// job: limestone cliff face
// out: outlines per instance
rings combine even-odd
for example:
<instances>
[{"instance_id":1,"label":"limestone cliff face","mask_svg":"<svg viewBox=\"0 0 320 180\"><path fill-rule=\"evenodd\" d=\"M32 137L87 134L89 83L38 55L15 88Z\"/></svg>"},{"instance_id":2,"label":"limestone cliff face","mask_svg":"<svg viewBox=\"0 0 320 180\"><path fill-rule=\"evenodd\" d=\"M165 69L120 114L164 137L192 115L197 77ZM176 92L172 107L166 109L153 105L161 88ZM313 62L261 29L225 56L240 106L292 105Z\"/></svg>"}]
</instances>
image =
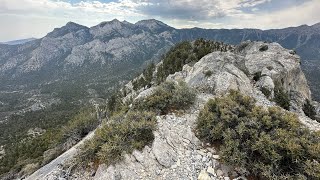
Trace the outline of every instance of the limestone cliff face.
<instances>
[{"instance_id":1,"label":"limestone cliff face","mask_svg":"<svg viewBox=\"0 0 320 180\"><path fill-rule=\"evenodd\" d=\"M275 87L280 86L290 94L291 104L290 110L297 113L301 122L312 130L320 130L320 124L306 117L301 109L306 99L311 99L311 94L306 79L300 68L300 59L294 52L284 49L278 43L249 42L245 42L238 46L231 52L214 52L205 56L199 61L192 66L185 65L182 71L169 76L166 81L183 81L193 88L197 90L197 96L196 101L193 106L182 115L172 114L157 116L158 128L154 133L156 138L151 146L146 146L141 152L137 151L125 157L124 161L108 167L104 165L100 165L96 173L92 174L80 172L76 172L71 175L66 175L60 171L59 173L53 172L45 177L72 179L93 179L98 180L111 179L195 179L200 179L204 180L217 179L228 179L232 176L241 179L245 172L237 171L219 162L219 157L215 149L208 147L200 142L194 133L195 122L199 111L209 99L226 94L231 89L237 90L256 99L258 105L266 107L277 105L272 101ZM131 92L126 98L141 98L150 95L154 87ZM261 91L264 88L271 92L269 98ZM129 89L133 87L129 84L125 87Z\"/></svg>"}]
</instances>

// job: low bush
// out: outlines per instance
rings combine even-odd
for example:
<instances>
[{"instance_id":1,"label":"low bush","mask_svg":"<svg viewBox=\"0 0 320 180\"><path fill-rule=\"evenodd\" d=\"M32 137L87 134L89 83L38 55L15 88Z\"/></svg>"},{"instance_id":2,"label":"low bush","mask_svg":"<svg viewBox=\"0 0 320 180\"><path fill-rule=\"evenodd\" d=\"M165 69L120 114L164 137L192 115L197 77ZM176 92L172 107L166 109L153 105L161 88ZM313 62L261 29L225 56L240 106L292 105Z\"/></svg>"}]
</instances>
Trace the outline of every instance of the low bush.
<instances>
[{"instance_id":1,"label":"low bush","mask_svg":"<svg viewBox=\"0 0 320 180\"><path fill-rule=\"evenodd\" d=\"M156 127L156 123L155 114L150 112L131 111L126 114L119 114L111 118L110 122L104 125L96 131L94 136L91 140L87 141L81 149L81 152L79 156L79 160L86 163L91 162L105 163L108 165L113 164L117 162L122 159L124 153L132 153L134 149L140 150L153 142L154 138L153 132Z\"/></svg>"},{"instance_id":2,"label":"low bush","mask_svg":"<svg viewBox=\"0 0 320 180\"><path fill-rule=\"evenodd\" d=\"M210 70L204 72L205 77L209 77L212 76L213 72Z\"/></svg>"},{"instance_id":3,"label":"low bush","mask_svg":"<svg viewBox=\"0 0 320 180\"><path fill-rule=\"evenodd\" d=\"M266 109L255 105L255 101L250 97L241 95L239 92L231 91L230 95L212 100L207 103L203 110L201 110L197 121L196 132L197 136L202 140L214 144L219 144L219 153L223 162L238 167L247 169L253 175L261 179L320 179L320 139L319 132L312 132L302 126L295 114L284 111L281 108L273 107Z\"/></svg>"},{"instance_id":4,"label":"low bush","mask_svg":"<svg viewBox=\"0 0 320 180\"><path fill-rule=\"evenodd\" d=\"M149 64L143 71L143 76L136 79L132 81L134 91L135 90L139 90L139 89L147 87L147 88L151 87L151 85L153 78L153 73L155 69L155 65L153 62Z\"/></svg>"},{"instance_id":5,"label":"low bush","mask_svg":"<svg viewBox=\"0 0 320 180\"><path fill-rule=\"evenodd\" d=\"M61 133L63 137L62 138L61 142L65 142L69 139L74 140L72 141L77 142L79 141L91 131L95 129L98 125L99 124L98 119L97 119L95 110L92 108L88 108L82 110L74 117L62 128Z\"/></svg>"},{"instance_id":6,"label":"low bush","mask_svg":"<svg viewBox=\"0 0 320 180\"><path fill-rule=\"evenodd\" d=\"M276 104L285 109L288 110L290 109L290 98L288 93L281 87L277 85L276 86L274 90L274 102L276 102Z\"/></svg>"},{"instance_id":7,"label":"low bush","mask_svg":"<svg viewBox=\"0 0 320 180\"><path fill-rule=\"evenodd\" d=\"M263 88L262 86L261 91L268 99L270 97L271 93L272 92L268 89L264 87Z\"/></svg>"},{"instance_id":8,"label":"low bush","mask_svg":"<svg viewBox=\"0 0 320 180\"><path fill-rule=\"evenodd\" d=\"M267 51L268 49L268 45L261 45L261 48L260 46L259 51L264 52L262 51Z\"/></svg>"},{"instance_id":9,"label":"low bush","mask_svg":"<svg viewBox=\"0 0 320 180\"><path fill-rule=\"evenodd\" d=\"M164 82L154 90L154 92L150 95L144 98L139 100L134 103L134 107L135 109L152 111L157 113L164 114L165 114L171 111L184 109L190 107L188 106L192 105L195 99L195 94L192 89L189 88L185 83L181 82L178 84L173 83L175 82Z\"/></svg>"},{"instance_id":10,"label":"low bush","mask_svg":"<svg viewBox=\"0 0 320 180\"><path fill-rule=\"evenodd\" d=\"M314 106L310 103L309 99L307 99L303 107L303 110L305 114L306 115L312 119L317 119L315 118L316 114L316 111Z\"/></svg>"},{"instance_id":11,"label":"low bush","mask_svg":"<svg viewBox=\"0 0 320 180\"><path fill-rule=\"evenodd\" d=\"M257 81L256 82L260 80L261 76L262 78L261 72L256 72L254 75L253 79L255 80L253 81Z\"/></svg>"},{"instance_id":12,"label":"low bush","mask_svg":"<svg viewBox=\"0 0 320 180\"><path fill-rule=\"evenodd\" d=\"M50 160L56 157L69 147L64 146L64 143L69 142L70 147L76 143L89 132L94 129L98 125L98 121L92 108L83 108L82 110L72 113L73 117L70 117L71 115L65 117L61 115L55 118L70 118L67 122L63 122L60 126L49 128L42 134L38 136L33 137L25 136L16 143L12 143L11 145L6 147L5 152L6 152L4 157L0 159L0 179L2 178L1 176L10 171L14 174L16 174L22 169L29 164L38 164L39 166L44 165ZM49 158L44 154L49 150L53 151Z\"/></svg>"}]
</instances>

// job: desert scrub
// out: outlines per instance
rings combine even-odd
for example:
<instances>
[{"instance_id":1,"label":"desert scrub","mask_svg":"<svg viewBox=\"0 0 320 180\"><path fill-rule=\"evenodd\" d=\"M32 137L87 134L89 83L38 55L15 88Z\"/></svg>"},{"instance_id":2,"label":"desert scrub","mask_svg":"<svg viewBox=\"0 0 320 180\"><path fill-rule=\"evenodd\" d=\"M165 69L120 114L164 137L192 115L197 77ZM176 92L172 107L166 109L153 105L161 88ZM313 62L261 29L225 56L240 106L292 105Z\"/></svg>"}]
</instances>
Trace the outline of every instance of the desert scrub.
<instances>
[{"instance_id":1,"label":"desert scrub","mask_svg":"<svg viewBox=\"0 0 320 180\"><path fill-rule=\"evenodd\" d=\"M304 102L303 110L305 114L306 115L312 119L316 119L316 112L315 108L311 103L309 99L306 99L305 104Z\"/></svg>"},{"instance_id":2,"label":"desert scrub","mask_svg":"<svg viewBox=\"0 0 320 180\"><path fill-rule=\"evenodd\" d=\"M223 162L238 167L247 169L251 174L263 179L320 179L320 139L319 132L312 132L302 126L295 114L282 110L281 108L273 107L266 109L255 105L255 101L250 97L241 95L239 92L231 91L229 95L221 98L217 98L209 101L204 108L200 111L196 127L196 134L202 141L214 144L219 144L219 153Z\"/></svg>"},{"instance_id":3,"label":"desert scrub","mask_svg":"<svg viewBox=\"0 0 320 180\"><path fill-rule=\"evenodd\" d=\"M255 82L256 80L256 82L260 80L262 76L262 73L261 72L257 72L255 74L254 72L254 77L253 78Z\"/></svg>"},{"instance_id":4,"label":"desert scrub","mask_svg":"<svg viewBox=\"0 0 320 180\"><path fill-rule=\"evenodd\" d=\"M185 109L189 107L194 103L195 99L196 96L194 91L190 88L183 82L180 82L177 84L173 82L164 82L159 86L155 88L154 92L150 95L142 99L138 100L134 103L134 107L135 109L152 111L157 113L164 114L165 114L172 111Z\"/></svg>"},{"instance_id":5,"label":"desert scrub","mask_svg":"<svg viewBox=\"0 0 320 180\"><path fill-rule=\"evenodd\" d=\"M263 94L268 98L270 97L271 93L272 92L268 89L264 87L260 87L262 88L260 89Z\"/></svg>"},{"instance_id":6,"label":"desert scrub","mask_svg":"<svg viewBox=\"0 0 320 180\"><path fill-rule=\"evenodd\" d=\"M113 164L121 160L125 153L129 154L133 152L134 149L141 150L147 145L149 145L153 142L154 138L153 132L156 127L156 121L155 114L151 112L131 111L126 114L119 114L111 118L111 120L96 131L94 137L90 140L87 141L81 149L81 152L79 156L79 161L85 163L93 162L104 163L108 165Z\"/></svg>"},{"instance_id":7,"label":"desert scrub","mask_svg":"<svg viewBox=\"0 0 320 180\"><path fill-rule=\"evenodd\" d=\"M276 104L285 109L288 110L290 109L290 97L288 93L288 92L285 91L284 88L279 85L276 85L274 91L274 99L273 99Z\"/></svg>"},{"instance_id":8,"label":"desert scrub","mask_svg":"<svg viewBox=\"0 0 320 180\"><path fill-rule=\"evenodd\" d=\"M212 76L213 72L210 70L208 70L204 72L205 77L209 77Z\"/></svg>"}]
</instances>

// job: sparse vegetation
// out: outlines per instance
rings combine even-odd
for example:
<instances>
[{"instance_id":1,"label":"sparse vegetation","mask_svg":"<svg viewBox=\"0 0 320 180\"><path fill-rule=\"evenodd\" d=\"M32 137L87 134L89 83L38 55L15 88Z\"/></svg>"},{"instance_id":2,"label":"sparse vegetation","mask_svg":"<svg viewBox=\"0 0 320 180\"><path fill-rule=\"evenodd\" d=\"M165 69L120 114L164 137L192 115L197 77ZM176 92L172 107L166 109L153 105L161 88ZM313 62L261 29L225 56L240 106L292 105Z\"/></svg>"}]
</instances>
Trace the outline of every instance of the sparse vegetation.
<instances>
[{"instance_id":1,"label":"sparse vegetation","mask_svg":"<svg viewBox=\"0 0 320 180\"><path fill-rule=\"evenodd\" d=\"M265 45L261 45L261 48L260 46L259 51L264 52L262 51L267 51L268 49L268 45L264 44Z\"/></svg>"},{"instance_id":2,"label":"sparse vegetation","mask_svg":"<svg viewBox=\"0 0 320 180\"><path fill-rule=\"evenodd\" d=\"M185 83L181 82L178 84L173 83L175 82L165 82L160 85L161 86L156 87L156 88L152 94L143 99L138 100L134 104L134 108L141 110L146 110L156 112L161 114L165 114L171 111L183 109L189 107L194 102L195 98L195 94L192 89L189 88Z\"/></svg>"},{"instance_id":3,"label":"sparse vegetation","mask_svg":"<svg viewBox=\"0 0 320 180\"><path fill-rule=\"evenodd\" d=\"M209 77L214 73L210 70L204 72L205 77Z\"/></svg>"},{"instance_id":4,"label":"sparse vegetation","mask_svg":"<svg viewBox=\"0 0 320 180\"><path fill-rule=\"evenodd\" d=\"M155 69L155 65L153 62L147 66L143 71L143 76L140 77L134 80L133 80L132 84L133 82L133 88L134 90L138 90L142 88L147 87L147 88L151 87L151 85L153 78L153 73Z\"/></svg>"},{"instance_id":5,"label":"sparse vegetation","mask_svg":"<svg viewBox=\"0 0 320 180\"><path fill-rule=\"evenodd\" d=\"M209 40L205 40L201 38L197 40L192 43L187 41L183 42L180 43L173 47L164 57L162 62L163 62L157 69L156 80L157 84L161 84L160 83L165 81L166 77L170 74L174 74L176 72L181 71L184 65L187 64L193 64L197 62L203 57L208 54L215 51L220 51L224 52L232 50L234 48L230 45L228 45L221 42L217 42Z\"/></svg>"},{"instance_id":6,"label":"sparse vegetation","mask_svg":"<svg viewBox=\"0 0 320 180\"><path fill-rule=\"evenodd\" d=\"M45 114L50 110L43 110L43 113L35 112L31 112L27 113L23 116L16 116L14 120L20 123L20 118L24 123L28 123L29 118L43 119L45 116L47 121L52 120L57 120L50 122L52 126L55 123L61 123L51 127L48 127L44 133L35 137L27 136L25 131L17 133L17 136L12 139L13 143L5 147L5 151L6 153L4 157L0 159L0 174L2 175L9 171L14 172L18 172L25 166L29 164L37 164L37 166L42 166L49 160L56 157L70 147L65 147L64 143L69 142L69 145L72 146L97 126L98 122L93 109L85 108L75 113L68 112L64 114L59 111L56 111L58 117L53 117L54 114ZM44 154L49 149L53 151L49 157L45 157ZM39 127L47 127L43 125Z\"/></svg>"},{"instance_id":7,"label":"sparse vegetation","mask_svg":"<svg viewBox=\"0 0 320 180\"><path fill-rule=\"evenodd\" d=\"M122 99L125 95L125 93L122 93L117 91L112 94L108 100L106 110L110 117L111 116L114 114L121 112L127 112L128 108L128 105L123 102Z\"/></svg>"},{"instance_id":8,"label":"sparse vegetation","mask_svg":"<svg viewBox=\"0 0 320 180\"><path fill-rule=\"evenodd\" d=\"M264 87L261 87L261 91L268 99L270 97L271 93L272 92L268 89Z\"/></svg>"},{"instance_id":9,"label":"sparse vegetation","mask_svg":"<svg viewBox=\"0 0 320 180\"><path fill-rule=\"evenodd\" d=\"M283 108L287 110L291 109L290 108L290 99L289 95L281 86L276 84L274 91L274 102L278 103L276 104Z\"/></svg>"},{"instance_id":10,"label":"sparse vegetation","mask_svg":"<svg viewBox=\"0 0 320 180\"><path fill-rule=\"evenodd\" d=\"M153 132L156 127L156 123L155 114L150 112L140 111L131 111L126 114L124 113L118 114L111 118L110 122L105 124L95 132L94 138L86 142L82 148L82 151L79 157L79 161L84 163L93 162L105 163L108 165L113 164L117 162L122 159L124 153L131 153L135 149L140 150L147 145L153 142L154 137Z\"/></svg>"},{"instance_id":11,"label":"sparse vegetation","mask_svg":"<svg viewBox=\"0 0 320 180\"><path fill-rule=\"evenodd\" d=\"M261 72L256 72L254 75L253 80L257 82L258 81L259 81L261 77L262 77Z\"/></svg>"},{"instance_id":12,"label":"sparse vegetation","mask_svg":"<svg viewBox=\"0 0 320 180\"><path fill-rule=\"evenodd\" d=\"M196 128L197 136L202 140L214 144L219 144L219 153L223 162L240 168L244 168L260 179L320 179L319 165L320 157L320 139L319 132L312 132L302 126L295 114L286 112L279 108L273 107L266 109L255 105L255 101L250 97L242 95L238 92L232 90L228 96L211 100L206 105L199 115Z\"/></svg>"},{"instance_id":13,"label":"sparse vegetation","mask_svg":"<svg viewBox=\"0 0 320 180\"><path fill-rule=\"evenodd\" d=\"M316 112L315 108L311 103L309 99L306 99L306 101L303 107L303 110L305 114L306 115L312 119L316 119L315 116L316 116Z\"/></svg>"}]
</instances>

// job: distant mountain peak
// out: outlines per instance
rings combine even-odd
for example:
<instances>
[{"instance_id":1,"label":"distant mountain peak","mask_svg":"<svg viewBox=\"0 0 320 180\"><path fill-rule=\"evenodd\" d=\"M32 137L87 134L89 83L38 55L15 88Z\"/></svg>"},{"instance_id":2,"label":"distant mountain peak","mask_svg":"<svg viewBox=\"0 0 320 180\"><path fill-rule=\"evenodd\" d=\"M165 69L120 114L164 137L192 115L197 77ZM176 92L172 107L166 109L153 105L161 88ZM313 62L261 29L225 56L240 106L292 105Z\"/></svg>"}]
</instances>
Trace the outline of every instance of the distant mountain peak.
<instances>
[{"instance_id":1,"label":"distant mountain peak","mask_svg":"<svg viewBox=\"0 0 320 180\"><path fill-rule=\"evenodd\" d=\"M70 21L64 26L67 27L85 27L85 26L75 23L75 22Z\"/></svg>"},{"instance_id":2,"label":"distant mountain peak","mask_svg":"<svg viewBox=\"0 0 320 180\"><path fill-rule=\"evenodd\" d=\"M156 33L162 32L168 30L175 29L166 24L162 22L155 19L146 19L148 20L143 20L139 21L136 23L134 24L141 27L147 28L153 32L158 32Z\"/></svg>"},{"instance_id":3,"label":"distant mountain peak","mask_svg":"<svg viewBox=\"0 0 320 180\"><path fill-rule=\"evenodd\" d=\"M116 23L114 22L121 23L118 19L117 19L116 18L110 21L111 22Z\"/></svg>"},{"instance_id":4,"label":"distant mountain peak","mask_svg":"<svg viewBox=\"0 0 320 180\"><path fill-rule=\"evenodd\" d=\"M140 25L153 24L157 24L161 26L165 26L170 27L168 25L158 20L154 19L145 19L147 20L142 20L137 22L136 25Z\"/></svg>"},{"instance_id":5,"label":"distant mountain peak","mask_svg":"<svg viewBox=\"0 0 320 180\"><path fill-rule=\"evenodd\" d=\"M104 21L98 24L97 26L99 27L103 27L107 25L117 25L128 24L124 22L126 21L124 21L122 22L117 19L114 19L110 21ZM96 27L95 25L94 27Z\"/></svg>"},{"instance_id":6,"label":"distant mountain peak","mask_svg":"<svg viewBox=\"0 0 320 180\"><path fill-rule=\"evenodd\" d=\"M52 32L48 33L46 37L50 37L54 38L60 36L62 36L71 32L76 32L83 29L90 29L87 27L70 21L66 25L61 27L62 28L55 28Z\"/></svg>"}]
</instances>

